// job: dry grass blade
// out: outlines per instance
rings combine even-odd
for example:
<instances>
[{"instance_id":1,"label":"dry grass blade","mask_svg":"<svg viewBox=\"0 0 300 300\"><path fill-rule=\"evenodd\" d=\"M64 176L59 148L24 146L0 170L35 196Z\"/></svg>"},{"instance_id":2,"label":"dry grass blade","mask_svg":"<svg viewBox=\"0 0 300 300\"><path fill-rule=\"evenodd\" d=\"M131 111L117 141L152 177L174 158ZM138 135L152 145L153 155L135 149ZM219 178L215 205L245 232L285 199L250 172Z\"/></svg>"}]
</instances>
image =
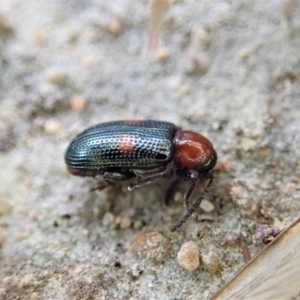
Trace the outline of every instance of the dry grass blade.
<instances>
[{"instance_id":1,"label":"dry grass blade","mask_svg":"<svg viewBox=\"0 0 300 300\"><path fill-rule=\"evenodd\" d=\"M211 299L254 299L258 300L273 299L271 300L279 299L281 300L286 299L300 299L300 218L298 218L274 240L254 258L227 284Z\"/></svg>"},{"instance_id":2,"label":"dry grass blade","mask_svg":"<svg viewBox=\"0 0 300 300\"><path fill-rule=\"evenodd\" d=\"M169 1L167 0L152 0L151 3L150 23L149 26L148 48L149 52L156 50L158 43L160 33L163 19L169 7Z\"/></svg>"}]
</instances>

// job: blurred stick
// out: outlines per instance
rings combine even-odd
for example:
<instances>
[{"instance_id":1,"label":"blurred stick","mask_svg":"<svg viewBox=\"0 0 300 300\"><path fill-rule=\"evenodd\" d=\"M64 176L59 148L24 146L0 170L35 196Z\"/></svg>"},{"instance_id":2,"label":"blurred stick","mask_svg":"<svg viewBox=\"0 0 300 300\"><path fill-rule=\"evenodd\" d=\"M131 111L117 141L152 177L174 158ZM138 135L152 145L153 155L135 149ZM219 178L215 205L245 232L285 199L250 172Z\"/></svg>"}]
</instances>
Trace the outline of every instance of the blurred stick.
<instances>
[{"instance_id":1,"label":"blurred stick","mask_svg":"<svg viewBox=\"0 0 300 300\"><path fill-rule=\"evenodd\" d=\"M160 34L164 17L169 7L169 0L151 0L151 5L150 3L151 8L149 25L148 34L148 51L151 52L155 51L157 48Z\"/></svg>"}]
</instances>

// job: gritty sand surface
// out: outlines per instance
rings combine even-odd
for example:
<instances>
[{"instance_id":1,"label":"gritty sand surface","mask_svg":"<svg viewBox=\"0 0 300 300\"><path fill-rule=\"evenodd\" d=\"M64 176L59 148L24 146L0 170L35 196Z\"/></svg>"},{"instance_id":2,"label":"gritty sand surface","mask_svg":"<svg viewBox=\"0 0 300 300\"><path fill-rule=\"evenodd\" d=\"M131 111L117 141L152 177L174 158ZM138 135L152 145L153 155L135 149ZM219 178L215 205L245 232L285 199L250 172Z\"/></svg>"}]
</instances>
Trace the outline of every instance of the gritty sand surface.
<instances>
[{"instance_id":1,"label":"gritty sand surface","mask_svg":"<svg viewBox=\"0 0 300 300\"><path fill-rule=\"evenodd\" d=\"M208 299L245 264L245 260L263 248L262 243L255 243L252 236L257 226L263 223L284 227L300 214L299 166L300 148L300 6L298 0L274 1L247 0L239 1L203 0L172 1L164 20L158 48L149 54L147 50L147 31L149 20L149 1L117 0L76 0L72 1L52 0L0 0L0 256L0 299ZM173 200L168 207L163 203L168 182L163 181L129 192L123 187L109 188L102 191L88 192L96 184L93 179L74 177L65 171L64 153L72 137L90 125L117 119L155 119L173 122L183 128L200 132L213 140L219 159L214 184L197 218L192 217L178 232L172 233L168 229L184 212L182 195L187 188L187 184L180 184ZM198 246L202 260L196 271L190 272L178 265L177 254L182 244L191 240ZM135 237L154 236L154 243L139 251Z\"/></svg>"}]
</instances>

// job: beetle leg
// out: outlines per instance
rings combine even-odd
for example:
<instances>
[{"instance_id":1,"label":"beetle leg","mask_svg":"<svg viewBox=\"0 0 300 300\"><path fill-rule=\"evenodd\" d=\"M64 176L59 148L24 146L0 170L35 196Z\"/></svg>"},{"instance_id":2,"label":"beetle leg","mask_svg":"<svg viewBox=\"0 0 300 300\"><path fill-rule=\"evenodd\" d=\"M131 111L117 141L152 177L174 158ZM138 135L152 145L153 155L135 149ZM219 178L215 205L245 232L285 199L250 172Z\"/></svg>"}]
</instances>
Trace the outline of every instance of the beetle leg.
<instances>
[{"instance_id":1,"label":"beetle leg","mask_svg":"<svg viewBox=\"0 0 300 300\"><path fill-rule=\"evenodd\" d=\"M190 181L192 182L191 185L186 193L184 197L186 207L189 208L189 200L195 188L197 179L198 179L198 173L193 172L188 170L178 170L177 172L182 180L185 181Z\"/></svg>"},{"instance_id":2,"label":"beetle leg","mask_svg":"<svg viewBox=\"0 0 300 300\"><path fill-rule=\"evenodd\" d=\"M167 169L151 177L143 178L144 179L137 180L133 182L128 185L128 190L130 191L134 189L153 182L161 178L170 178L173 174L173 170L171 169Z\"/></svg>"},{"instance_id":3,"label":"beetle leg","mask_svg":"<svg viewBox=\"0 0 300 300\"><path fill-rule=\"evenodd\" d=\"M198 179L198 175L194 174L196 173L191 173L190 175L190 179L192 182L190 187L185 195L184 200L185 198L185 205L188 209L189 207L189 200L195 188L197 179Z\"/></svg>"},{"instance_id":4,"label":"beetle leg","mask_svg":"<svg viewBox=\"0 0 300 300\"><path fill-rule=\"evenodd\" d=\"M123 172L117 172L105 171L103 174L103 179L109 181L117 182L130 180L137 176L132 172L128 171L128 172L121 173Z\"/></svg>"},{"instance_id":5,"label":"beetle leg","mask_svg":"<svg viewBox=\"0 0 300 300\"><path fill-rule=\"evenodd\" d=\"M196 200L188 210L187 210L185 215L177 222L171 227L171 230L172 232L181 227L187 220L195 211L201 203L201 202L208 192L210 188L212 185L214 177L213 176L213 171L212 171L208 174L207 175L210 180L205 189L202 193Z\"/></svg>"}]
</instances>

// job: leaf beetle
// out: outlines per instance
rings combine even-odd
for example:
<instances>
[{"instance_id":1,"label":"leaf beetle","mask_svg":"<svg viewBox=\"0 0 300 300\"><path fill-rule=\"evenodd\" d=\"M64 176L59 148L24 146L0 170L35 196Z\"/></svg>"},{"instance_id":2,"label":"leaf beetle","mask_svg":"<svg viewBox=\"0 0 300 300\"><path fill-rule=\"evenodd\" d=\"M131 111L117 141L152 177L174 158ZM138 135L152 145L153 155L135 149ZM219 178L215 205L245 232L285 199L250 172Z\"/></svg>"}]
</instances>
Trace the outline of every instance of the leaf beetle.
<instances>
[{"instance_id":1,"label":"leaf beetle","mask_svg":"<svg viewBox=\"0 0 300 300\"><path fill-rule=\"evenodd\" d=\"M171 227L171 231L179 229L195 211L208 192L213 182L213 169L216 165L217 155L212 144L207 138L196 132L183 130L169 122L150 120L141 121L137 120L125 120L98 124L87 129L72 140L65 154L65 160L69 172L74 175L81 176L94 176L101 175L105 181L112 182L129 181L128 188L130 190L155 181L161 178L171 178L175 174L179 180L190 181L191 185L185 196L185 201L187 208L185 215ZM190 197L195 188L197 178L210 179L202 193L190 207L188 203Z\"/></svg>"}]
</instances>

